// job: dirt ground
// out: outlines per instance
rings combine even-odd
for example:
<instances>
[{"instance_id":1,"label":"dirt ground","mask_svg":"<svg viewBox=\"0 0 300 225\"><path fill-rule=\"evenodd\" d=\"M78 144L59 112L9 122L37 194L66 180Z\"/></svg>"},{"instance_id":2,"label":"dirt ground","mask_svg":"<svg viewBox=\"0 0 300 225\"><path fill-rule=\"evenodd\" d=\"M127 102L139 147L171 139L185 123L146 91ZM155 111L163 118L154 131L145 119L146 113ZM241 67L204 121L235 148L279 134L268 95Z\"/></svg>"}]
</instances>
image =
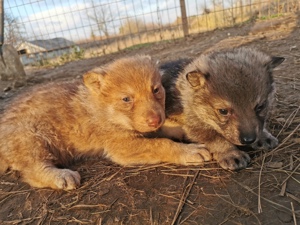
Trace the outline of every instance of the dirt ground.
<instances>
[{"instance_id":1,"label":"dirt ground","mask_svg":"<svg viewBox=\"0 0 300 225\"><path fill-rule=\"evenodd\" d=\"M252 162L248 169L237 172L224 171L214 162L208 163L203 167L187 167L164 164L147 166L122 167L100 158L76 162L72 168L79 171L82 177L82 187L73 191L55 191L48 189L35 189L20 181L18 173L12 171L0 176L0 224L120 224L149 224L153 225L186 224L201 224L205 225L226 224L249 224L278 225L300 224L300 33L300 15L293 15L268 21L250 22L239 26L196 35L188 38L155 44L137 49L131 49L101 57L72 62L56 68L27 69L28 86L51 81L62 80L79 79L83 73L94 67L124 56L138 54L148 54L161 61L165 61L182 57L195 57L206 50L243 45L254 47L274 55L286 57L286 61L275 71L275 80L277 85L276 106L270 119L269 127L273 134L279 138L280 145L271 151L251 151ZM1 91L9 84L1 82L0 109L20 90Z\"/></svg>"}]
</instances>

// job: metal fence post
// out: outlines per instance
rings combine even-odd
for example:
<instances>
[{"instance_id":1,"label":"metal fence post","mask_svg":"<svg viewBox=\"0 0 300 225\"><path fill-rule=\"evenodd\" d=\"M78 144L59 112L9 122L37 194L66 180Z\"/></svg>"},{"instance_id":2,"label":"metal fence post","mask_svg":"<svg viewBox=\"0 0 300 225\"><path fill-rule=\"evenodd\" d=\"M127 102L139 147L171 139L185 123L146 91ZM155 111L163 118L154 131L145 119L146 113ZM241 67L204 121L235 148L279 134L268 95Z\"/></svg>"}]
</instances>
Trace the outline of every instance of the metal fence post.
<instances>
[{"instance_id":1,"label":"metal fence post","mask_svg":"<svg viewBox=\"0 0 300 225\"><path fill-rule=\"evenodd\" d=\"M180 0L181 16L182 22L182 26L184 34L184 37L187 37L189 35L188 26L188 21L186 11L185 0Z\"/></svg>"}]
</instances>

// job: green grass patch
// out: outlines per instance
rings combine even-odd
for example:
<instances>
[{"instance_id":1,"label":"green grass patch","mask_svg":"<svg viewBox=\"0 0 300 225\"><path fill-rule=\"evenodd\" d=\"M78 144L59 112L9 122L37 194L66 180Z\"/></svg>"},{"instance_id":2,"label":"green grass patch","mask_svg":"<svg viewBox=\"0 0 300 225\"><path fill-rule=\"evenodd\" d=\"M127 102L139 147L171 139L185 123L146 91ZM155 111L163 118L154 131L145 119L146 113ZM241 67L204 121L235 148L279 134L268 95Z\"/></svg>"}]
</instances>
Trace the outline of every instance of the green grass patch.
<instances>
[{"instance_id":1,"label":"green grass patch","mask_svg":"<svg viewBox=\"0 0 300 225\"><path fill-rule=\"evenodd\" d=\"M163 41L152 42L137 44L126 48L123 50L135 50L151 46L154 44L169 43L173 41L171 40L161 40Z\"/></svg>"},{"instance_id":2,"label":"green grass patch","mask_svg":"<svg viewBox=\"0 0 300 225\"><path fill-rule=\"evenodd\" d=\"M135 45L125 48L125 50L135 50L150 46L154 43L153 42L151 43L144 43Z\"/></svg>"},{"instance_id":3,"label":"green grass patch","mask_svg":"<svg viewBox=\"0 0 300 225\"><path fill-rule=\"evenodd\" d=\"M284 16L282 13L280 14L273 14L269 16L262 16L258 19L262 20L266 20L280 17Z\"/></svg>"}]
</instances>

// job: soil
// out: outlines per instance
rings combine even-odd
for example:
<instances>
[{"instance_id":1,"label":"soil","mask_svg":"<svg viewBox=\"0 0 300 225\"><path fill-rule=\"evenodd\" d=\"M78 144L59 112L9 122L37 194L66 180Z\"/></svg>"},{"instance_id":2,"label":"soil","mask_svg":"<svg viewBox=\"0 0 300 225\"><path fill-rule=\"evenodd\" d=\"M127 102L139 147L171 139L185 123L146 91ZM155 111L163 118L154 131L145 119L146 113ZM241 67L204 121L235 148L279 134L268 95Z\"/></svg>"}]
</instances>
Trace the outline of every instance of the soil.
<instances>
[{"instance_id":1,"label":"soil","mask_svg":"<svg viewBox=\"0 0 300 225\"><path fill-rule=\"evenodd\" d=\"M202 224L206 225L225 224L264 224L282 224L287 225L300 223L300 86L300 15L292 15L271 20L258 22L253 21L239 26L209 32L171 41L157 43L139 48L131 49L100 57L71 62L57 68L27 69L28 87L9 90L9 83L1 82L0 105L1 110L9 100L21 90L40 83L62 80L80 79L83 73L96 66L102 65L120 57L137 54L148 54L162 62L183 57L195 57L201 53L213 49L243 45L257 48L273 55L286 57L286 61L275 71L275 80L277 85L276 106L270 119L269 127L273 134L278 137L281 145L270 151L251 151L252 162L247 169L236 172L225 171L214 162L207 163L204 167L188 167L165 164L148 166L122 167L100 157L77 162L71 167L82 175L82 185L79 189L71 191L56 191L49 189L35 189L20 180L18 173L12 171L0 176L0 224L121 224Z\"/></svg>"}]
</instances>

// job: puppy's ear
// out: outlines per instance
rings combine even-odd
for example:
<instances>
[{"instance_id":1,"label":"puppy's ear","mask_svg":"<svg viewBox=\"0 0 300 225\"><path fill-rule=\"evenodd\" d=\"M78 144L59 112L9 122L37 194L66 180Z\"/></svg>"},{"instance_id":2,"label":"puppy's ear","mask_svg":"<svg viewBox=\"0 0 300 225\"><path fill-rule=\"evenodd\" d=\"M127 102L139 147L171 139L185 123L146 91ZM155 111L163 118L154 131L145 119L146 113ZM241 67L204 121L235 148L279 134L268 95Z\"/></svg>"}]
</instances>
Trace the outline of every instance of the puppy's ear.
<instances>
[{"instance_id":1,"label":"puppy's ear","mask_svg":"<svg viewBox=\"0 0 300 225\"><path fill-rule=\"evenodd\" d=\"M276 56L272 57L270 61L267 63L266 62L266 67L270 70L272 70L278 66L284 61L285 61L285 58L283 57L274 57Z\"/></svg>"},{"instance_id":2,"label":"puppy's ear","mask_svg":"<svg viewBox=\"0 0 300 225\"><path fill-rule=\"evenodd\" d=\"M207 74L203 74L202 72L198 71L191 71L193 72L189 72L186 74L186 78L187 80L193 88L202 88L205 84L207 82L207 78L210 76Z\"/></svg>"},{"instance_id":3,"label":"puppy's ear","mask_svg":"<svg viewBox=\"0 0 300 225\"><path fill-rule=\"evenodd\" d=\"M104 68L96 68L88 72L83 75L83 81L86 87L92 91L95 92L99 92L100 88L101 88L101 84L103 81L106 74L106 72L102 69Z\"/></svg>"}]
</instances>

